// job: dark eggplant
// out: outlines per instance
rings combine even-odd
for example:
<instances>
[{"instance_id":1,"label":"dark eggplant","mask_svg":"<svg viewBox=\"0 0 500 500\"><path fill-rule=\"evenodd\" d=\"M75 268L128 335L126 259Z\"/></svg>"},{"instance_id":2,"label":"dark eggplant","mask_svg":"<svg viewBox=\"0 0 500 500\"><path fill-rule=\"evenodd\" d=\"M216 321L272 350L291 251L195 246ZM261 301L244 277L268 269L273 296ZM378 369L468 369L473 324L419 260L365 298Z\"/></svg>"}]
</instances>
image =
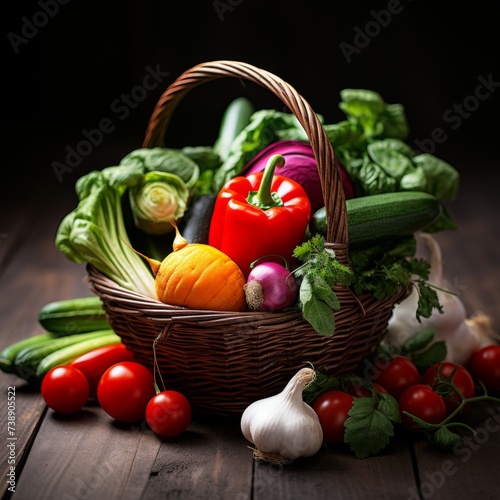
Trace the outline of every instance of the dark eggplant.
<instances>
[{"instance_id":1,"label":"dark eggplant","mask_svg":"<svg viewBox=\"0 0 500 500\"><path fill-rule=\"evenodd\" d=\"M185 239L190 243L199 243L208 244L208 238L211 220L216 198L216 194L205 194L193 197L179 227L180 232Z\"/></svg>"}]
</instances>

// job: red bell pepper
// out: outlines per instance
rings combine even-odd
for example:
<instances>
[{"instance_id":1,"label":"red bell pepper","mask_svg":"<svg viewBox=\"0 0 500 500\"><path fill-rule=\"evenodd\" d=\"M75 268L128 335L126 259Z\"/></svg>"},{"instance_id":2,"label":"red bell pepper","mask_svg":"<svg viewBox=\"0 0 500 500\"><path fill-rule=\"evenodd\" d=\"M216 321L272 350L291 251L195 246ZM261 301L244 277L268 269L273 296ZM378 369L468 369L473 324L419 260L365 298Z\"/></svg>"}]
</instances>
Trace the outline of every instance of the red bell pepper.
<instances>
[{"instance_id":1,"label":"red bell pepper","mask_svg":"<svg viewBox=\"0 0 500 500\"><path fill-rule=\"evenodd\" d=\"M118 343L94 349L84 354L73 360L70 364L83 372L89 383L89 392L91 397L96 397L98 384L103 373L110 367L116 363L124 361L130 361L134 360L134 354L125 347L124 343Z\"/></svg>"},{"instance_id":2,"label":"red bell pepper","mask_svg":"<svg viewBox=\"0 0 500 500\"><path fill-rule=\"evenodd\" d=\"M282 155L272 155L268 161L264 172L235 177L227 182L220 191L217 196L210 224L209 237L209 244L219 249L235 261L245 275L249 274L251 263L258 259L274 254L290 261L295 247L303 242L306 230L311 214L311 204L302 186L289 178L274 174L276 166L281 167L286 163Z\"/></svg>"}]
</instances>

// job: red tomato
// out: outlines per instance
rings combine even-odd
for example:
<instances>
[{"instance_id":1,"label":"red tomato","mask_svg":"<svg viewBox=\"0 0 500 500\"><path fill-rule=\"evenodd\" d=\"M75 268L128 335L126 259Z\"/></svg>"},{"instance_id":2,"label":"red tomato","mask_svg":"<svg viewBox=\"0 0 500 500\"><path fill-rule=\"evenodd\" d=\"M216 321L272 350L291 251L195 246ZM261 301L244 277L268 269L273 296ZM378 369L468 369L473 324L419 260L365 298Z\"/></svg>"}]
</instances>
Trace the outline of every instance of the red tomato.
<instances>
[{"instance_id":1,"label":"red tomato","mask_svg":"<svg viewBox=\"0 0 500 500\"><path fill-rule=\"evenodd\" d=\"M56 412L68 414L77 412L84 406L89 397L89 385L85 376L81 371L74 367L68 366L60 366L51 369L43 378L41 386L41 394L46 404Z\"/></svg>"},{"instance_id":2,"label":"red tomato","mask_svg":"<svg viewBox=\"0 0 500 500\"><path fill-rule=\"evenodd\" d=\"M420 381L420 374L414 363L408 358L400 355L396 355L387 363L381 364L372 380L385 388L389 394L398 399L404 390L409 387L416 384Z\"/></svg>"},{"instance_id":3,"label":"red tomato","mask_svg":"<svg viewBox=\"0 0 500 500\"><path fill-rule=\"evenodd\" d=\"M448 414L452 413L459 405L461 401L460 396L450 387L442 386L444 391L443 393L440 387L436 387L436 383L438 379L438 372L439 368L442 376L446 378L450 377L456 368L456 371L451 381L465 398L470 398L475 396L475 386L473 378L469 371L461 365L451 362L441 362L435 364L426 370L422 378L422 383L429 385L437 391L444 399Z\"/></svg>"},{"instance_id":4,"label":"red tomato","mask_svg":"<svg viewBox=\"0 0 500 500\"><path fill-rule=\"evenodd\" d=\"M146 406L155 394L153 374L143 365L133 361L118 362L106 370L99 381L97 393L98 399L101 406L110 416L119 421L126 422L135 422L145 418Z\"/></svg>"},{"instance_id":5,"label":"red tomato","mask_svg":"<svg viewBox=\"0 0 500 500\"><path fill-rule=\"evenodd\" d=\"M355 397L371 397L372 395L371 390L353 381L349 383L347 389L347 393ZM378 383L372 383L374 388L376 392L381 393L388 393L388 391Z\"/></svg>"},{"instance_id":6,"label":"red tomato","mask_svg":"<svg viewBox=\"0 0 500 500\"><path fill-rule=\"evenodd\" d=\"M123 343L116 344L100 347L80 356L70 364L74 366L84 373L89 383L90 392L90 396L97 397L97 388L100 378L107 369L118 362L133 360L133 353L126 348Z\"/></svg>"},{"instance_id":7,"label":"red tomato","mask_svg":"<svg viewBox=\"0 0 500 500\"><path fill-rule=\"evenodd\" d=\"M187 398L182 394L176 391L168 390L156 394L149 402L146 409L146 420L151 429L158 435L166 437L174 437L183 433L190 424L192 416L192 412L190 404Z\"/></svg>"},{"instance_id":8,"label":"red tomato","mask_svg":"<svg viewBox=\"0 0 500 500\"><path fill-rule=\"evenodd\" d=\"M406 388L398 400L401 412L405 411L413 415L430 424L438 424L443 421L446 417L447 412L445 403L442 397L433 390L430 386L423 384L417 384ZM411 430L416 429L417 425L409 416L402 414L401 419L404 426Z\"/></svg>"},{"instance_id":9,"label":"red tomato","mask_svg":"<svg viewBox=\"0 0 500 500\"><path fill-rule=\"evenodd\" d=\"M348 413L353 405L354 397L348 393L337 390L330 390L317 397L312 403L312 407L318 416L323 430L323 437L324 443L332 445L344 443L344 438L345 428L344 424L348 417Z\"/></svg>"},{"instance_id":10,"label":"red tomato","mask_svg":"<svg viewBox=\"0 0 500 500\"><path fill-rule=\"evenodd\" d=\"M489 393L495 395L500 394L500 345L490 345L479 350L472 355L469 368L472 375L477 381L481 381L485 386Z\"/></svg>"}]
</instances>

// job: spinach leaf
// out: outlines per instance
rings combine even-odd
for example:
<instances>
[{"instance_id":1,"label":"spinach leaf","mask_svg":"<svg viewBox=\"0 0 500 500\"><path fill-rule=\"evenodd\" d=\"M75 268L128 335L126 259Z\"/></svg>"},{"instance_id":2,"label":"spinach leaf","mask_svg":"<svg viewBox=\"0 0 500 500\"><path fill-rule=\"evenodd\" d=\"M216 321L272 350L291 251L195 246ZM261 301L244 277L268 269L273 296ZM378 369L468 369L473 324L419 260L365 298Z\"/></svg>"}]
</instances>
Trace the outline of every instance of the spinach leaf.
<instances>
[{"instance_id":1,"label":"spinach leaf","mask_svg":"<svg viewBox=\"0 0 500 500\"><path fill-rule=\"evenodd\" d=\"M415 156L412 160L414 165L422 169L427 180L426 191L432 194L441 200L454 200L457 194L459 183L459 174L453 167L446 162L435 157L429 154L422 154Z\"/></svg>"}]
</instances>

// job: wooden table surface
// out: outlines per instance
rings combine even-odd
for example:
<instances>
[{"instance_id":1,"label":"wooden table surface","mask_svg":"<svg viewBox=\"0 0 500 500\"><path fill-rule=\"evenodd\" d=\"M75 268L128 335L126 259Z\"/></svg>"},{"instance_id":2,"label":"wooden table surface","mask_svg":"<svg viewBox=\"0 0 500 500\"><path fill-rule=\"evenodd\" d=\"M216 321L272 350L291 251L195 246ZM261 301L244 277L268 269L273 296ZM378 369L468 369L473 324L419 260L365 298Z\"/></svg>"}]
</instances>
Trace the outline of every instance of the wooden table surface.
<instances>
[{"instance_id":1,"label":"wooden table surface","mask_svg":"<svg viewBox=\"0 0 500 500\"><path fill-rule=\"evenodd\" d=\"M337 499L500 498L498 479L500 451L500 408L494 406L474 420L477 436L464 438L454 453L440 452L424 439L400 431L381 455L360 460L345 449L323 449L313 457L296 461L284 468L255 462L235 419L195 415L187 433L175 439L160 439L144 425L124 425L116 423L96 405L89 405L74 416L59 416L46 407L38 391L27 387L21 379L1 373L2 399L0 413L2 443L0 448L1 494L17 500L64 499L148 500L157 498L200 499L208 498L241 500L278 499ZM85 279L85 268L69 261L54 247L54 237L59 221L75 204L73 185L78 176L76 172L59 184L47 170L43 176L25 181L21 197L19 187L3 184L0 217L0 348L14 341L42 332L37 320L39 308L50 301L91 295ZM463 170L459 199L450 206L460 226L459 231L443 233L438 236L445 258L445 275L457 289L469 313L481 311L491 316L495 327L500 329L500 291L498 286L500 245L498 219L500 174L493 164L475 165L464 160L457 166ZM7 392L15 390L16 422L15 447L7 448ZM9 458L15 467L15 494L8 493Z\"/></svg>"}]
</instances>

